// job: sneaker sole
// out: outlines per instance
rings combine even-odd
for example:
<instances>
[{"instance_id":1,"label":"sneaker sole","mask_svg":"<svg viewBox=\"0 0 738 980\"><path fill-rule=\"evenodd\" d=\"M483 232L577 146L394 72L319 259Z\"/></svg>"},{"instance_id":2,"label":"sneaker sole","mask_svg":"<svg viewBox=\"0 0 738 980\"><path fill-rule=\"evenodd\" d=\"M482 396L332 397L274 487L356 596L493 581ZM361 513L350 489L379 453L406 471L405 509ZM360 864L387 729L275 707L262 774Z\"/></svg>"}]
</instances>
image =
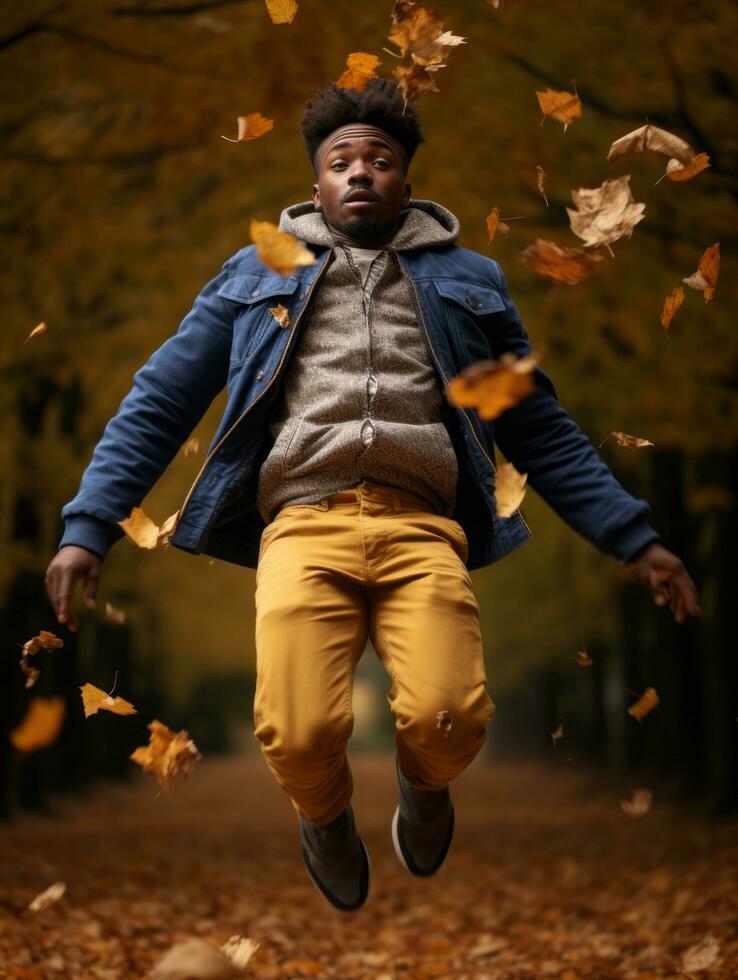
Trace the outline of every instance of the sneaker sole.
<instances>
[{"instance_id":1,"label":"sneaker sole","mask_svg":"<svg viewBox=\"0 0 738 980\"><path fill-rule=\"evenodd\" d=\"M362 890L359 901L352 905L345 904L331 894L312 870L306 849L303 844L301 848L304 865L309 877L314 886L327 901L336 908L342 911L353 911L359 908L365 903L368 896L371 878L371 864L369 854L363 841L360 837L366 863L366 886Z\"/></svg>"},{"instance_id":2,"label":"sneaker sole","mask_svg":"<svg viewBox=\"0 0 738 980\"><path fill-rule=\"evenodd\" d=\"M404 855L399 839L398 828L400 812L399 804L395 811L392 822L391 831L393 844L396 855L404 867L412 874L417 877L428 877L438 873L444 863L453 838L455 819L453 809L450 828L448 836L444 844L442 856L440 861L436 868L428 872L422 872L414 870L409 866Z\"/></svg>"}]
</instances>

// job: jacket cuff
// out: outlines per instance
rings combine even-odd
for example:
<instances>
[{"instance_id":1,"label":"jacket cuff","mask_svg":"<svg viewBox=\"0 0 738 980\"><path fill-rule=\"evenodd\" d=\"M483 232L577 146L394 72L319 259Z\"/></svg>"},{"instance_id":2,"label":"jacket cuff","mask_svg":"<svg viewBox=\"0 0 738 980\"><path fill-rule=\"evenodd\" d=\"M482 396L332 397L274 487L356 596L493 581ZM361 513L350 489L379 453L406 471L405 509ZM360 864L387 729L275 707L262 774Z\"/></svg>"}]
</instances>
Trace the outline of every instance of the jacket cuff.
<instances>
[{"instance_id":1,"label":"jacket cuff","mask_svg":"<svg viewBox=\"0 0 738 980\"><path fill-rule=\"evenodd\" d=\"M97 555L103 561L109 550L115 542L124 536L125 532L116 524L88 515L76 515L66 519L63 534L58 546L60 548L70 545L81 547Z\"/></svg>"},{"instance_id":2,"label":"jacket cuff","mask_svg":"<svg viewBox=\"0 0 738 980\"><path fill-rule=\"evenodd\" d=\"M611 532L606 539L600 542L601 549L613 555L625 564L630 563L640 550L650 543L660 540L659 534L642 518L637 521Z\"/></svg>"}]
</instances>

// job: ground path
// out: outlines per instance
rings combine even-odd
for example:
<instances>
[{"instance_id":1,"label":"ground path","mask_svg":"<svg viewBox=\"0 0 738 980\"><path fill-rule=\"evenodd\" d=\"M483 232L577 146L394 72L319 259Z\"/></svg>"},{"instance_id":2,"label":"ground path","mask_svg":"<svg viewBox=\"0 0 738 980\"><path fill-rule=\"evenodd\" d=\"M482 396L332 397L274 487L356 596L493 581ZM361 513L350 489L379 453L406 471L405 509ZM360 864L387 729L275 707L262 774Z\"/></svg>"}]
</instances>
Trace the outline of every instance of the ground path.
<instances>
[{"instance_id":1,"label":"ground path","mask_svg":"<svg viewBox=\"0 0 738 980\"><path fill-rule=\"evenodd\" d=\"M139 980L173 943L195 936L219 945L238 932L260 942L247 977L270 980L310 977L383 980L442 978L457 980L609 980L680 976L681 953L712 934L721 953L713 966L692 976L714 980L738 976L738 822L686 817L656 801L646 818L630 819L619 808L623 794L601 776L539 764L492 763L480 758L453 784L458 831L446 865L432 880L413 879L397 862L388 831L396 797L392 756L351 755L355 781L354 810L372 859L372 888L367 904L355 913L341 913L327 904L308 879L299 856L296 816L258 754L201 762L189 779L156 798L154 778L142 775L129 785L102 786L90 798L59 803L56 817L24 817L0 828L0 976L30 980ZM67 895L56 905L36 915L25 910L29 901L56 879L67 883Z\"/></svg>"}]
</instances>

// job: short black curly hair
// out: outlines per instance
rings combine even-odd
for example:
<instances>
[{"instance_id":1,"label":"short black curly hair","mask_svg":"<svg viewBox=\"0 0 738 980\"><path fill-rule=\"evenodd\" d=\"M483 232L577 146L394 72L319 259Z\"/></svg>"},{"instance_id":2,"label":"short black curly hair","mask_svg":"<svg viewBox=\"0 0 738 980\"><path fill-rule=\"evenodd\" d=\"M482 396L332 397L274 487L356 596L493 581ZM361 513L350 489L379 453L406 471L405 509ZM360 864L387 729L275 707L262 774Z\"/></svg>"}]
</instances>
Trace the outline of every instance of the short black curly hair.
<instances>
[{"instance_id":1,"label":"short black curly hair","mask_svg":"<svg viewBox=\"0 0 738 980\"><path fill-rule=\"evenodd\" d=\"M362 91L339 87L332 81L322 88L315 91L315 97L308 102L299 124L308 154L317 175L318 170L316 158L317 151L323 140L339 127L352 123L362 123L371 124L381 129L396 140L404 149L406 158L405 167L406 172L418 146L425 141L421 133L419 116L413 102L405 103L398 85L391 79L374 78L369 80Z\"/></svg>"}]
</instances>

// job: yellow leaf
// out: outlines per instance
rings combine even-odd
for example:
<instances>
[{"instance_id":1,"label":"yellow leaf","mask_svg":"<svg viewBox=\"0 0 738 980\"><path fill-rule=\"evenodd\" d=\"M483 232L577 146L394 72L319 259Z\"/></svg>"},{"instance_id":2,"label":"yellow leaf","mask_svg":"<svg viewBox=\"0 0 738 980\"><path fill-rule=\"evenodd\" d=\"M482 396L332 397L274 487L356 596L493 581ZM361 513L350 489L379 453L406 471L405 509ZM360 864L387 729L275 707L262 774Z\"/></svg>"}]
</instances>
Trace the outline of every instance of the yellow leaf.
<instances>
[{"instance_id":1,"label":"yellow leaf","mask_svg":"<svg viewBox=\"0 0 738 980\"><path fill-rule=\"evenodd\" d=\"M66 707L63 698L56 696L51 698L45 698L37 697L32 700L24 717L19 726L10 732L10 741L19 752L30 753L46 747L54 743L60 734L66 712Z\"/></svg>"},{"instance_id":2,"label":"yellow leaf","mask_svg":"<svg viewBox=\"0 0 738 980\"><path fill-rule=\"evenodd\" d=\"M129 757L146 771L154 774L162 789L166 787L170 778L182 773L187 776L201 756L194 743L184 729L176 734L158 720L154 720L147 726L150 730L149 745L138 747Z\"/></svg>"},{"instance_id":3,"label":"yellow leaf","mask_svg":"<svg viewBox=\"0 0 738 980\"><path fill-rule=\"evenodd\" d=\"M628 815L632 817L639 817L643 816L649 812L652 804L652 790L644 788L634 790L630 800L621 800L621 809Z\"/></svg>"},{"instance_id":4,"label":"yellow leaf","mask_svg":"<svg viewBox=\"0 0 738 980\"><path fill-rule=\"evenodd\" d=\"M443 31L443 22L440 16L430 8L407 0L395 0L392 16L392 27L388 39L400 49L401 56L412 55L418 65L439 64L446 56L450 49L466 42L464 38Z\"/></svg>"},{"instance_id":5,"label":"yellow leaf","mask_svg":"<svg viewBox=\"0 0 738 980\"><path fill-rule=\"evenodd\" d=\"M702 290L705 302L712 301L719 276L720 258L719 242L706 249L699 261L697 271L689 277L683 278L684 283L697 290Z\"/></svg>"},{"instance_id":6,"label":"yellow leaf","mask_svg":"<svg viewBox=\"0 0 738 980\"><path fill-rule=\"evenodd\" d=\"M495 205L491 210L486 219L486 224L488 235L488 243L491 244L497 230L504 235L509 234L510 228L505 222L500 219L499 208Z\"/></svg>"},{"instance_id":7,"label":"yellow leaf","mask_svg":"<svg viewBox=\"0 0 738 980\"><path fill-rule=\"evenodd\" d=\"M59 881L54 883L34 898L30 903L28 907L28 911L37 912L42 911L59 901L66 891L66 883Z\"/></svg>"},{"instance_id":8,"label":"yellow leaf","mask_svg":"<svg viewBox=\"0 0 738 980\"><path fill-rule=\"evenodd\" d=\"M259 113L252 113L245 116L241 116L237 117L237 124L238 128L237 135L235 139L226 136L222 136L225 140L233 142L242 142L256 139L272 129L274 125L274 121L266 118Z\"/></svg>"},{"instance_id":9,"label":"yellow leaf","mask_svg":"<svg viewBox=\"0 0 738 980\"><path fill-rule=\"evenodd\" d=\"M129 702L119 697L115 697L89 683L85 683L80 688L85 716L87 719L101 710L106 710L112 713L123 716L137 714L135 707Z\"/></svg>"},{"instance_id":10,"label":"yellow leaf","mask_svg":"<svg viewBox=\"0 0 738 980\"><path fill-rule=\"evenodd\" d=\"M47 328L45 322L42 322L32 329L24 342L24 345L32 338L41 334L45 332Z\"/></svg>"},{"instance_id":11,"label":"yellow leaf","mask_svg":"<svg viewBox=\"0 0 738 980\"><path fill-rule=\"evenodd\" d=\"M605 181L597 188L583 188L571 192L576 208L565 208L569 215L571 229L578 237L582 238L587 246L608 246L622 237L631 237L635 225L643 219L646 203L635 203L629 184L630 175L625 175L620 177Z\"/></svg>"},{"instance_id":12,"label":"yellow leaf","mask_svg":"<svg viewBox=\"0 0 738 980\"><path fill-rule=\"evenodd\" d=\"M378 77L375 70L380 64L380 59L371 53L357 52L348 55L346 63L347 67L336 83L338 87L349 88L359 91L363 91L369 79Z\"/></svg>"},{"instance_id":13,"label":"yellow leaf","mask_svg":"<svg viewBox=\"0 0 738 980\"><path fill-rule=\"evenodd\" d=\"M252 240L257 246L257 252L260 260L280 275L291 276L298 266L307 266L316 264L317 260L314 254L292 235L281 231L272 222L252 220L250 224L250 231Z\"/></svg>"},{"instance_id":14,"label":"yellow leaf","mask_svg":"<svg viewBox=\"0 0 738 980\"><path fill-rule=\"evenodd\" d=\"M605 250L562 247L548 240L538 239L535 243L520 252L518 257L522 264L538 274L560 284L575 285L587 277L595 266L605 260L608 256Z\"/></svg>"},{"instance_id":15,"label":"yellow leaf","mask_svg":"<svg viewBox=\"0 0 738 980\"><path fill-rule=\"evenodd\" d=\"M535 91L544 117L550 117L564 124L565 132L568 125L574 120L582 117L581 102L577 94L564 91L556 91L548 88L544 91Z\"/></svg>"},{"instance_id":16,"label":"yellow leaf","mask_svg":"<svg viewBox=\"0 0 738 980\"><path fill-rule=\"evenodd\" d=\"M639 700L628 708L628 713L639 721L653 710L658 704L660 699L654 688L648 687Z\"/></svg>"},{"instance_id":17,"label":"yellow leaf","mask_svg":"<svg viewBox=\"0 0 738 980\"><path fill-rule=\"evenodd\" d=\"M297 0L266 0L266 4L268 12L273 23L278 24L288 24L292 22L297 12L298 7Z\"/></svg>"},{"instance_id":18,"label":"yellow leaf","mask_svg":"<svg viewBox=\"0 0 738 980\"><path fill-rule=\"evenodd\" d=\"M532 372L537 364L537 357L533 353L517 359L514 354L507 352L500 357L499 361L491 360L480 361L453 378L446 387L446 395L450 404L460 407L472 407L478 411L480 418L487 420L495 418L533 392L535 385Z\"/></svg>"},{"instance_id":19,"label":"yellow leaf","mask_svg":"<svg viewBox=\"0 0 738 980\"><path fill-rule=\"evenodd\" d=\"M527 474L520 474L511 462L498 465L495 488L495 497L497 505L497 514L502 517L509 517L518 509L524 498L526 491Z\"/></svg>"},{"instance_id":20,"label":"yellow leaf","mask_svg":"<svg viewBox=\"0 0 738 980\"><path fill-rule=\"evenodd\" d=\"M673 316L683 303L685 295L684 291L682 287L676 287L665 299L661 315L661 323L665 330L668 330Z\"/></svg>"},{"instance_id":21,"label":"yellow leaf","mask_svg":"<svg viewBox=\"0 0 738 980\"><path fill-rule=\"evenodd\" d=\"M281 327L285 328L289 327L290 321L289 310L280 303L278 306L269 308L269 313L270 311Z\"/></svg>"},{"instance_id":22,"label":"yellow leaf","mask_svg":"<svg viewBox=\"0 0 738 980\"><path fill-rule=\"evenodd\" d=\"M160 545L166 546L175 526L179 511L167 518L160 528L145 513L142 508L134 507L129 517L118 522L129 538L139 547L147 549L153 549Z\"/></svg>"}]
</instances>

